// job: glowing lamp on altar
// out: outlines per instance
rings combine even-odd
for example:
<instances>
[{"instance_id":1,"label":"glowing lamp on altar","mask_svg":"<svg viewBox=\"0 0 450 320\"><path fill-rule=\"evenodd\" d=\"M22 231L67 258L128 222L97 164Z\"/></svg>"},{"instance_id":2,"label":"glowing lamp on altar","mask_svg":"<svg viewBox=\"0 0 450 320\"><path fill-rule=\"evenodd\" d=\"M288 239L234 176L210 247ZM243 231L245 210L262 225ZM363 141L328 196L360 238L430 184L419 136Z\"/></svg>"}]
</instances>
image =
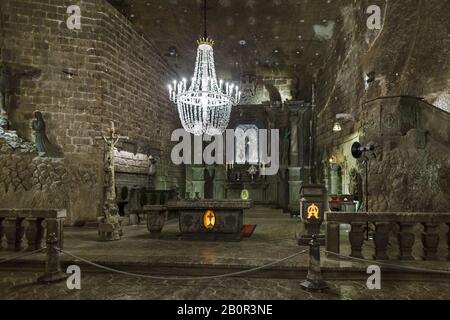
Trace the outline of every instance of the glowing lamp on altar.
<instances>
[{"instance_id":1,"label":"glowing lamp on altar","mask_svg":"<svg viewBox=\"0 0 450 320\"><path fill-rule=\"evenodd\" d=\"M215 212L211 210L208 210L204 213L203 218L203 225L205 229L210 230L214 229L216 222L216 216Z\"/></svg>"}]
</instances>

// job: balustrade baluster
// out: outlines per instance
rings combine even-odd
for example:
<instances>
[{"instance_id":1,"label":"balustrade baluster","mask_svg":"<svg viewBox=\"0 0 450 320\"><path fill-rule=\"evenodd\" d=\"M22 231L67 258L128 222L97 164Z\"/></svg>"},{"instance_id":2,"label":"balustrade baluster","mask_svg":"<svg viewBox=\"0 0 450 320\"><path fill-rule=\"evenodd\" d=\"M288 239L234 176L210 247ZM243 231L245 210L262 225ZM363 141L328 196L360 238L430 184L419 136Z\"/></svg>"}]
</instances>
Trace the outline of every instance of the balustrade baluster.
<instances>
[{"instance_id":1,"label":"balustrade baluster","mask_svg":"<svg viewBox=\"0 0 450 320\"><path fill-rule=\"evenodd\" d=\"M42 223L44 219L40 218L27 218L26 221L28 225L25 230L25 236L27 240L28 244L28 249L26 250L33 251L42 248L42 241L44 232L44 228L42 227Z\"/></svg>"},{"instance_id":2,"label":"balustrade baluster","mask_svg":"<svg viewBox=\"0 0 450 320\"><path fill-rule=\"evenodd\" d=\"M448 255L448 260L450 260L450 223L447 223L448 229L449 229L447 235L447 239Z\"/></svg>"},{"instance_id":3,"label":"balustrade baluster","mask_svg":"<svg viewBox=\"0 0 450 320\"><path fill-rule=\"evenodd\" d=\"M24 229L22 225L23 218L7 217L4 222L4 230L7 242L7 251L21 251L21 246L22 238L24 234Z\"/></svg>"},{"instance_id":4,"label":"balustrade baluster","mask_svg":"<svg viewBox=\"0 0 450 320\"><path fill-rule=\"evenodd\" d=\"M2 246L2 242L4 234L4 229L3 224L4 218L0 217L0 250L4 249L3 248Z\"/></svg>"},{"instance_id":5,"label":"balustrade baluster","mask_svg":"<svg viewBox=\"0 0 450 320\"><path fill-rule=\"evenodd\" d=\"M351 230L349 234L349 238L351 246L351 254L350 256L357 258L363 258L362 251L362 247L364 242L365 236L365 232L366 224L364 223L360 223L352 222L351 225Z\"/></svg>"},{"instance_id":6,"label":"balustrade baluster","mask_svg":"<svg viewBox=\"0 0 450 320\"><path fill-rule=\"evenodd\" d=\"M327 225L326 241L326 245L327 251L333 252L336 253L340 253L340 223L328 222ZM337 258L331 255L330 255L331 258Z\"/></svg>"},{"instance_id":7,"label":"balustrade baluster","mask_svg":"<svg viewBox=\"0 0 450 320\"><path fill-rule=\"evenodd\" d=\"M379 260L389 260L389 258L387 254L387 248L389 241L389 233L391 229L391 223L385 222L379 222L375 223L375 233L374 238L375 252L374 259Z\"/></svg>"},{"instance_id":8,"label":"balustrade baluster","mask_svg":"<svg viewBox=\"0 0 450 320\"><path fill-rule=\"evenodd\" d=\"M414 245L415 241L414 226L417 224L413 223L404 223L402 222L398 224L400 228L400 232L398 234L399 252L400 250L399 257L400 260L414 260L412 253L412 249Z\"/></svg>"},{"instance_id":9,"label":"balustrade baluster","mask_svg":"<svg viewBox=\"0 0 450 320\"><path fill-rule=\"evenodd\" d=\"M439 227L439 224L433 223L422 223L424 230L422 234L423 254L423 260L437 260L437 252L439 244L439 239L440 239L438 231Z\"/></svg>"}]
</instances>

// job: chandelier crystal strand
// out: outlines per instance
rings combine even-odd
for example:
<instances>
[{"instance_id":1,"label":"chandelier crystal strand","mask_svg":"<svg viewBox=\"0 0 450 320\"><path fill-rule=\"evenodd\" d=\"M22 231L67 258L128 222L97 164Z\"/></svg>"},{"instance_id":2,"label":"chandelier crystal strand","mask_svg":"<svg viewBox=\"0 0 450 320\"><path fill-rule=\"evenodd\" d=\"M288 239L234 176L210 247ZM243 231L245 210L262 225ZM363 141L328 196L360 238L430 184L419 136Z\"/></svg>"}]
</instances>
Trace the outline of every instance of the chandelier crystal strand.
<instances>
[{"instance_id":1,"label":"chandelier crystal strand","mask_svg":"<svg viewBox=\"0 0 450 320\"><path fill-rule=\"evenodd\" d=\"M224 84L221 79L218 83L214 64L213 45L213 41L203 38L198 41L199 46L198 49L194 74L188 90L186 78L179 82L175 81L169 87L169 94L171 101L177 104L180 119L185 130L197 136L205 134L213 136L222 134L226 129L229 122L232 106L239 103L241 95L239 87L228 83Z\"/></svg>"},{"instance_id":2,"label":"chandelier crystal strand","mask_svg":"<svg viewBox=\"0 0 450 320\"><path fill-rule=\"evenodd\" d=\"M238 87L228 83L224 84L222 80L218 82L215 69L213 49L213 40L202 38L198 42L197 58L195 68L194 75L188 90L186 78L180 82L174 81L173 85L169 85L169 92L170 100L177 104L179 116L184 129L189 132L197 136L205 134L213 136L222 134L226 129L229 122L232 106L239 103L241 95Z\"/></svg>"},{"instance_id":3,"label":"chandelier crystal strand","mask_svg":"<svg viewBox=\"0 0 450 320\"><path fill-rule=\"evenodd\" d=\"M205 134L213 136L222 134L226 129L229 122L232 106L239 103L242 94L237 86L226 84L221 80L217 82L214 60L213 46L214 42L208 38L207 29L207 13L206 0L204 0L204 37L199 40L194 75L188 90L185 78L181 83L174 81L173 86L169 84L169 97L177 106L180 119L183 126L186 131L198 136Z\"/></svg>"}]
</instances>

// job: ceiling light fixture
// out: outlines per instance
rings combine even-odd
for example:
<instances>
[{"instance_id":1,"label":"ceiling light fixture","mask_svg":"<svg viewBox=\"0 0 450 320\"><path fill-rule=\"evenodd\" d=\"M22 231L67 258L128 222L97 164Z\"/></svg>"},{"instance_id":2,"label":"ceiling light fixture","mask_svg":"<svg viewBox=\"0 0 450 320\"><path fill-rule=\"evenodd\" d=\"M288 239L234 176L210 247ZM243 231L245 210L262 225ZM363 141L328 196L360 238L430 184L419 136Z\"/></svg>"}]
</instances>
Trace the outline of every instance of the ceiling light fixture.
<instances>
[{"instance_id":1,"label":"ceiling light fixture","mask_svg":"<svg viewBox=\"0 0 450 320\"><path fill-rule=\"evenodd\" d=\"M232 106L238 104L240 100L241 94L239 87L229 83L224 83L221 79L218 83L215 69L213 49L214 41L208 38L207 29L207 15L206 0L204 0L204 37L197 41L198 46L196 62L194 74L188 89L186 78L180 82L174 81L173 84L168 86L170 99L177 105L179 116L184 129L188 132L198 136L205 134L211 136L221 135L226 129L229 122Z\"/></svg>"}]
</instances>

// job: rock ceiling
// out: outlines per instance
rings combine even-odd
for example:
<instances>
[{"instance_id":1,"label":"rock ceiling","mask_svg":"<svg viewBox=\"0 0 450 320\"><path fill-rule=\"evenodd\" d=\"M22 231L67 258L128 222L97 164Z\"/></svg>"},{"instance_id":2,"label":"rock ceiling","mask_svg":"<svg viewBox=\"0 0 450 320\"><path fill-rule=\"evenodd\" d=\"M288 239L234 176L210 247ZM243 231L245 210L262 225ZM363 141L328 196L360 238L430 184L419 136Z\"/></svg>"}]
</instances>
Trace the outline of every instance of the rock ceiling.
<instances>
[{"instance_id":1,"label":"rock ceiling","mask_svg":"<svg viewBox=\"0 0 450 320\"><path fill-rule=\"evenodd\" d=\"M342 20L341 8L350 1L344 0L207 0L208 16L208 33L215 41L215 57L218 74L224 78L235 78L242 74L249 73L261 76L303 74L321 66L332 37ZM196 41L202 34L203 27L202 14L203 0L198 0L108 0L133 23L136 29L152 40L165 58L181 75L189 77L193 70L197 46Z\"/></svg>"}]
</instances>

